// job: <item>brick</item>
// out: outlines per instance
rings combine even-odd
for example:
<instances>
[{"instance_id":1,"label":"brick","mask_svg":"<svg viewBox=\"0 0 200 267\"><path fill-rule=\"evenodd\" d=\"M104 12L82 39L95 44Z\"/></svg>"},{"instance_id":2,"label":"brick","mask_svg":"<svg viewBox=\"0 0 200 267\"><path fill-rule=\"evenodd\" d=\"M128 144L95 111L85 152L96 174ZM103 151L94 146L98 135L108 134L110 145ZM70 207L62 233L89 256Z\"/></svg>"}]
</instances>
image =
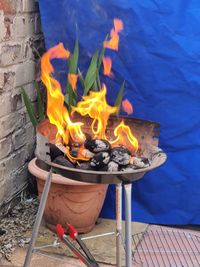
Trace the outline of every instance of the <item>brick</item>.
<instances>
[{"instance_id":1,"label":"brick","mask_svg":"<svg viewBox=\"0 0 200 267\"><path fill-rule=\"evenodd\" d=\"M19 15L18 15L14 18L12 27L13 31L13 34L15 38L25 38L25 37L34 35L35 29L35 15L33 14L21 14Z\"/></svg>"},{"instance_id":2,"label":"brick","mask_svg":"<svg viewBox=\"0 0 200 267\"><path fill-rule=\"evenodd\" d=\"M36 76L36 69L35 62L31 61L29 61L20 64L16 66L15 67L15 74L16 72L14 83L14 87L18 87L25 84L30 83L34 81Z\"/></svg>"},{"instance_id":3,"label":"brick","mask_svg":"<svg viewBox=\"0 0 200 267\"><path fill-rule=\"evenodd\" d=\"M12 141L13 149L16 150L17 150L23 147L23 146L27 148L28 147L30 147L31 155L32 153L34 148L35 140L35 132L34 128L30 122L29 124L25 125L26 126L16 131L12 134ZM29 149L27 149L27 153L29 153Z\"/></svg>"},{"instance_id":4,"label":"brick","mask_svg":"<svg viewBox=\"0 0 200 267\"><path fill-rule=\"evenodd\" d=\"M12 143L11 136L9 136L0 140L0 160L6 157L11 153L12 149Z\"/></svg>"},{"instance_id":5,"label":"brick","mask_svg":"<svg viewBox=\"0 0 200 267\"><path fill-rule=\"evenodd\" d=\"M1 9L4 13L5 14L15 14L16 12L16 0L0 0L0 11Z\"/></svg>"},{"instance_id":6,"label":"brick","mask_svg":"<svg viewBox=\"0 0 200 267\"><path fill-rule=\"evenodd\" d=\"M28 174L27 163L25 163L24 166L19 168L13 172L9 174L6 178L1 181L1 178L0 181L0 204L4 199L8 199L12 198L14 192L17 193L15 192L21 191L21 190L27 183L27 178Z\"/></svg>"},{"instance_id":7,"label":"brick","mask_svg":"<svg viewBox=\"0 0 200 267\"><path fill-rule=\"evenodd\" d=\"M11 100L10 93L3 93L1 94L0 95L0 118L10 113L11 113L12 108L11 104Z\"/></svg>"},{"instance_id":8,"label":"brick","mask_svg":"<svg viewBox=\"0 0 200 267\"><path fill-rule=\"evenodd\" d=\"M34 0L23 0L22 3L22 11L25 12L36 12L37 10L37 13L39 9L38 6L38 2Z\"/></svg>"},{"instance_id":9,"label":"brick","mask_svg":"<svg viewBox=\"0 0 200 267\"><path fill-rule=\"evenodd\" d=\"M0 69L0 94L4 91L8 91L12 89L13 89L14 83L14 78L15 74L10 67L10 69L1 68L3 69Z\"/></svg>"},{"instance_id":10,"label":"brick","mask_svg":"<svg viewBox=\"0 0 200 267\"><path fill-rule=\"evenodd\" d=\"M12 141L14 150L18 150L20 148L25 145L26 139L25 132L25 128L22 128L16 131L12 134Z\"/></svg>"},{"instance_id":11,"label":"brick","mask_svg":"<svg viewBox=\"0 0 200 267\"><path fill-rule=\"evenodd\" d=\"M12 91L11 98L11 109L13 112L18 110L25 106L24 105L24 104L21 93L21 87L17 87ZM24 85L23 87L29 97L29 99L33 102L35 102L37 97L37 95L34 83L29 83L31 84Z\"/></svg>"},{"instance_id":12,"label":"brick","mask_svg":"<svg viewBox=\"0 0 200 267\"><path fill-rule=\"evenodd\" d=\"M7 136L13 132L14 132L14 130L18 129L24 125L25 121L25 112L19 111L20 112L12 113L10 114L1 118L0 119L0 126L1 124L0 131L0 139L1 139Z\"/></svg>"},{"instance_id":13,"label":"brick","mask_svg":"<svg viewBox=\"0 0 200 267\"><path fill-rule=\"evenodd\" d=\"M21 44L17 43L18 44L5 44L1 46L0 51L0 67L4 67L18 63L22 60L21 55Z\"/></svg>"},{"instance_id":14,"label":"brick","mask_svg":"<svg viewBox=\"0 0 200 267\"><path fill-rule=\"evenodd\" d=\"M38 34L42 32L41 21L40 15L38 14L35 15L35 19L34 26L35 26L34 31L35 34Z\"/></svg>"},{"instance_id":15,"label":"brick","mask_svg":"<svg viewBox=\"0 0 200 267\"><path fill-rule=\"evenodd\" d=\"M3 41L6 34L6 30L4 22L4 15L2 10L0 10L0 41Z\"/></svg>"},{"instance_id":16,"label":"brick","mask_svg":"<svg viewBox=\"0 0 200 267\"><path fill-rule=\"evenodd\" d=\"M4 177L3 178L8 176L13 172L20 168L20 167L24 165L27 160L27 156L25 148L24 148L20 150L19 150L15 153L8 157L4 159L0 160L0 177Z\"/></svg>"}]
</instances>

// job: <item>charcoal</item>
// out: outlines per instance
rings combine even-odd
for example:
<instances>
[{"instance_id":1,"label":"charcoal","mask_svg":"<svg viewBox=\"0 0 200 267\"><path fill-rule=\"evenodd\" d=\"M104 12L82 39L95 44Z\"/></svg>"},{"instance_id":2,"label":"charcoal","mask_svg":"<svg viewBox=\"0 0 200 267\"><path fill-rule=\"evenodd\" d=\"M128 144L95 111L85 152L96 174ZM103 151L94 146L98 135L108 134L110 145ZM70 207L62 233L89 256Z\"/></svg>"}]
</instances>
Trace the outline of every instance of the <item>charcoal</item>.
<instances>
[{"instance_id":1,"label":"charcoal","mask_svg":"<svg viewBox=\"0 0 200 267\"><path fill-rule=\"evenodd\" d=\"M144 158L132 157L130 161L132 165L133 164L136 168L145 168L151 165L150 164L150 163L148 159L146 158Z\"/></svg>"},{"instance_id":2,"label":"charcoal","mask_svg":"<svg viewBox=\"0 0 200 267\"><path fill-rule=\"evenodd\" d=\"M60 156L56 157L53 161L54 163L67 167L73 168L74 166L66 157L62 156Z\"/></svg>"},{"instance_id":3,"label":"charcoal","mask_svg":"<svg viewBox=\"0 0 200 267\"><path fill-rule=\"evenodd\" d=\"M76 168L84 170L92 170L91 165L90 167L90 162L85 162L77 164Z\"/></svg>"},{"instance_id":4,"label":"charcoal","mask_svg":"<svg viewBox=\"0 0 200 267\"><path fill-rule=\"evenodd\" d=\"M86 149L87 149L93 153L104 152L108 151L111 147L109 142L105 140L101 139L97 139L89 140L91 139L87 140L89 139L86 140L84 145Z\"/></svg>"},{"instance_id":5,"label":"charcoal","mask_svg":"<svg viewBox=\"0 0 200 267\"><path fill-rule=\"evenodd\" d=\"M112 161L110 161L107 166L107 171L112 172L118 171L119 170L119 166L116 162Z\"/></svg>"},{"instance_id":6,"label":"charcoal","mask_svg":"<svg viewBox=\"0 0 200 267\"><path fill-rule=\"evenodd\" d=\"M110 159L110 156L108 152L100 152L96 154L95 154L93 158L92 158L90 162L90 166L95 169L100 169L107 165Z\"/></svg>"},{"instance_id":7,"label":"charcoal","mask_svg":"<svg viewBox=\"0 0 200 267\"><path fill-rule=\"evenodd\" d=\"M116 147L111 150L111 160L119 164L120 165L128 165L130 161L131 157L131 153L127 148L123 147Z\"/></svg>"},{"instance_id":8,"label":"charcoal","mask_svg":"<svg viewBox=\"0 0 200 267\"><path fill-rule=\"evenodd\" d=\"M62 156L64 155L62 151L57 147L56 146L56 145L50 143L48 144L50 148L50 157L52 162L56 157L63 155Z\"/></svg>"},{"instance_id":9,"label":"charcoal","mask_svg":"<svg viewBox=\"0 0 200 267\"><path fill-rule=\"evenodd\" d=\"M83 149L82 151L81 149L81 155L86 158L90 158L89 159L93 157L94 155L94 153L93 153L87 149Z\"/></svg>"}]
</instances>

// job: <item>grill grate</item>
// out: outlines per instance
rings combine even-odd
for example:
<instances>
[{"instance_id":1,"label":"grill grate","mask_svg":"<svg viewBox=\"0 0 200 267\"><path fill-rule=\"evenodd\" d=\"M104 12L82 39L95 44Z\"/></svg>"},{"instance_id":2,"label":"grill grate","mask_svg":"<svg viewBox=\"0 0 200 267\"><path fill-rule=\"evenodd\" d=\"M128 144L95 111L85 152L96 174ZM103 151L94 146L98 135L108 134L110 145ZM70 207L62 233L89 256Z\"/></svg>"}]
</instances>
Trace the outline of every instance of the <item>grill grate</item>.
<instances>
[{"instance_id":1,"label":"grill grate","mask_svg":"<svg viewBox=\"0 0 200 267\"><path fill-rule=\"evenodd\" d=\"M159 226L151 226L144 232L133 235L133 243L135 247L133 254L134 265L132 266L139 267L200 267L200 232L194 232L187 230L183 230L165 227Z\"/></svg>"}]
</instances>

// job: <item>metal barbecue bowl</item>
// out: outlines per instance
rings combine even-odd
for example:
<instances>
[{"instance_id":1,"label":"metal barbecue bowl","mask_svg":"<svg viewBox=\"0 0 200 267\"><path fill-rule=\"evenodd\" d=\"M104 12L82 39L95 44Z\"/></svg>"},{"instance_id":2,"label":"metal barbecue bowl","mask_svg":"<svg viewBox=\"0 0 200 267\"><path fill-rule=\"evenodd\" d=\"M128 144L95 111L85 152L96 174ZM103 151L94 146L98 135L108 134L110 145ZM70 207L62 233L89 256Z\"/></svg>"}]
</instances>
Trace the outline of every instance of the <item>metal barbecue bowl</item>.
<instances>
[{"instance_id":1,"label":"metal barbecue bowl","mask_svg":"<svg viewBox=\"0 0 200 267\"><path fill-rule=\"evenodd\" d=\"M162 165L166 161L167 157L165 153L159 148L151 145L152 151L149 150L151 164L148 167L129 171L119 171L115 172L101 171L85 170L67 167L50 162L46 162L40 159L36 159L36 164L41 168L48 171L52 168L54 172L59 174L67 178L83 182L94 183L106 184L129 183L137 180L143 177L145 173L158 167Z\"/></svg>"}]
</instances>

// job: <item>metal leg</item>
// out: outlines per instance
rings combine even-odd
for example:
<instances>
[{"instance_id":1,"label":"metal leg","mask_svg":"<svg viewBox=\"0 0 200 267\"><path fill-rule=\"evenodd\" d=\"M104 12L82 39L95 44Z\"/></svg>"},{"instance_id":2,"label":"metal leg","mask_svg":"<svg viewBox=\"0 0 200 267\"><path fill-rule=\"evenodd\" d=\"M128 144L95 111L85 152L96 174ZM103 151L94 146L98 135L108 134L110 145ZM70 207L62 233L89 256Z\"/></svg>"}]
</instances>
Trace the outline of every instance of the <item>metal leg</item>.
<instances>
[{"instance_id":1,"label":"metal leg","mask_svg":"<svg viewBox=\"0 0 200 267\"><path fill-rule=\"evenodd\" d=\"M116 185L116 255L117 267L121 267L122 265L122 184L120 183Z\"/></svg>"},{"instance_id":2,"label":"metal leg","mask_svg":"<svg viewBox=\"0 0 200 267\"><path fill-rule=\"evenodd\" d=\"M30 264L33 251L37 236L38 236L39 229L43 215L46 204L47 199L50 188L52 176L52 171L51 169L47 177L42 195L41 196L39 207L33 229L32 234L31 240L30 242L26 256L23 267L29 267Z\"/></svg>"},{"instance_id":3,"label":"metal leg","mask_svg":"<svg viewBox=\"0 0 200 267\"><path fill-rule=\"evenodd\" d=\"M131 225L131 198L132 184L130 183L126 184L124 184L125 194L125 243L126 263L126 267L132 267L132 242Z\"/></svg>"}]
</instances>

